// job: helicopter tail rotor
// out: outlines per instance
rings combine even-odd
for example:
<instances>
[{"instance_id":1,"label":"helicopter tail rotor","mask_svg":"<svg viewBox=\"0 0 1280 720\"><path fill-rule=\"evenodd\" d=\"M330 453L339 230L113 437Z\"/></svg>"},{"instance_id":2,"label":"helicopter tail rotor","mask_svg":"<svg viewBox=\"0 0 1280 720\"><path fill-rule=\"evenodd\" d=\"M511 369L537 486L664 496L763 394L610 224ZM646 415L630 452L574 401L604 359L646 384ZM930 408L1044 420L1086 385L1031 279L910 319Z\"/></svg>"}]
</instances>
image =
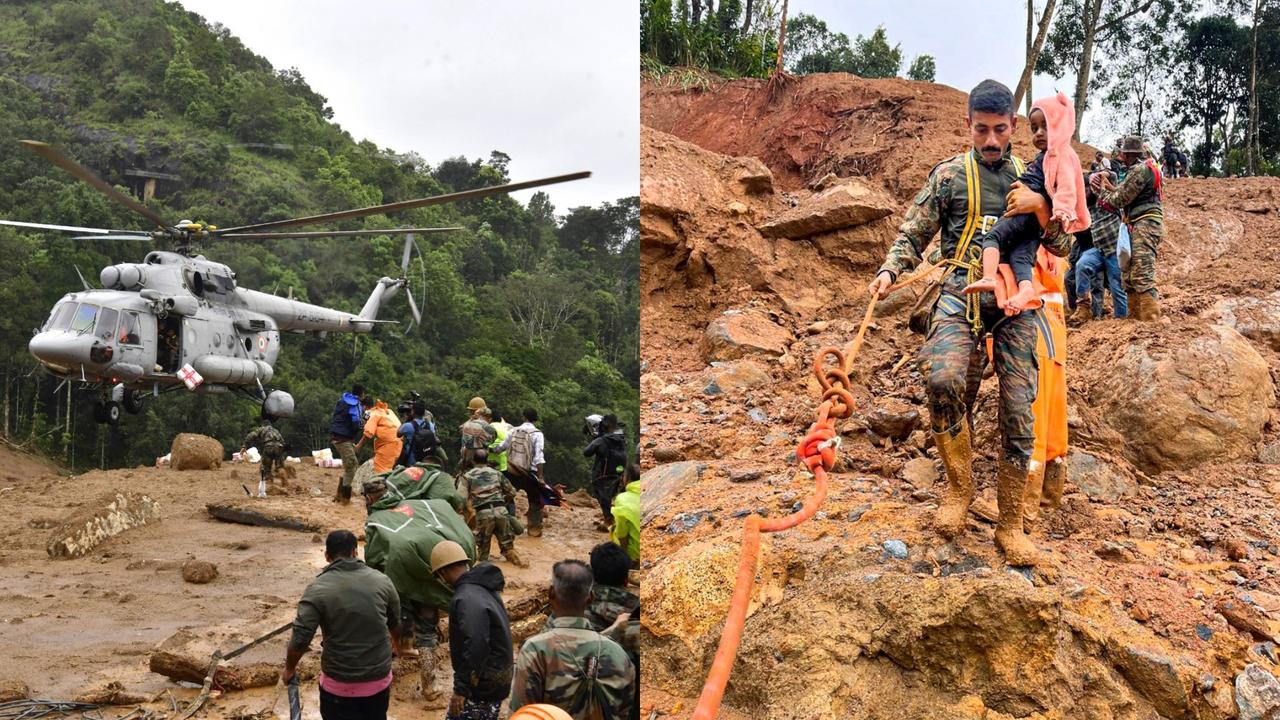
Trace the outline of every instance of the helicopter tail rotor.
<instances>
[{"instance_id":1,"label":"helicopter tail rotor","mask_svg":"<svg viewBox=\"0 0 1280 720\"><path fill-rule=\"evenodd\" d=\"M401 266L401 276L412 317L409 321L405 330L406 335L411 332L415 324L420 327L422 323L422 311L425 307L425 296L424 303L421 307L415 301L411 291L408 275L411 253L416 252L420 266L424 265L420 248L417 244L413 234L406 234ZM423 292L425 292L425 269L420 267L421 271Z\"/></svg>"}]
</instances>

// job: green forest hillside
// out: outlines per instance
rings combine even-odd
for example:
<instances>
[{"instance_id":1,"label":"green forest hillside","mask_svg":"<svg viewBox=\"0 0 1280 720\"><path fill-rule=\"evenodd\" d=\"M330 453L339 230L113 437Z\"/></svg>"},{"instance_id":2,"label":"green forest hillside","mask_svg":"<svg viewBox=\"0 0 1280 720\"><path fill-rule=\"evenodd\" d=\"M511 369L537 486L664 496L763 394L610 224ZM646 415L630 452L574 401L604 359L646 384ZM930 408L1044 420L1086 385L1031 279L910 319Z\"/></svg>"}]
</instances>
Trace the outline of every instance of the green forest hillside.
<instances>
[{"instance_id":1,"label":"green forest hillside","mask_svg":"<svg viewBox=\"0 0 1280 720\"><path fill-rule=\"evenodd\" d=\"M160 180L149 205L167 217L230 226L379 204L503 183L510 158L497 150L484 159L425 159L356 140L330 120L332 111L296 70L277 70L229 33L176 4L151 0L61 0L0 3L0 219L122 229L147 227L145 222L19 146L20 138L47 140L119 187L131 186L130 169L177 175L179 180ZM329 416L337 396L355 380L394 406L411 389L422 393L446 437L454 437L469 398L479 394L512 420L525 406L538 408L547 437L549 479L578 487L587 480L588 464L581 454L583 417L592 412L617 412L634 441L638 422L638 197L622 198L598 207L555 209L541 192L526 205L504 196L347 221L341 229L460 225L466 230L418 238L426 260L411 267L413 295L426 298L423 325L406 336L394 326L381 326L370 336L286 336L272 385L294 395L298 413L278 424L297 455L327 445ZM236 448L258 414L253 403L227 396L165 395L113 429L93 422L94 393L60 391L26 351L27 341L62 294L78 289L77 267L95 284L99 269L114 262L139 262L149 246L124 242L72 242L53 233L0 228L0 431L14 444L36 447L78 466L151 464L178 431L207 433ZM401 239L378 237L225 243L203 248L205 255L233 267L240 285L357 313L379 277L398 273ZM383 309L382 319L408 319L403 294ZM455 113L438 124L467 121Z\"/></svg>"}]
</instances>

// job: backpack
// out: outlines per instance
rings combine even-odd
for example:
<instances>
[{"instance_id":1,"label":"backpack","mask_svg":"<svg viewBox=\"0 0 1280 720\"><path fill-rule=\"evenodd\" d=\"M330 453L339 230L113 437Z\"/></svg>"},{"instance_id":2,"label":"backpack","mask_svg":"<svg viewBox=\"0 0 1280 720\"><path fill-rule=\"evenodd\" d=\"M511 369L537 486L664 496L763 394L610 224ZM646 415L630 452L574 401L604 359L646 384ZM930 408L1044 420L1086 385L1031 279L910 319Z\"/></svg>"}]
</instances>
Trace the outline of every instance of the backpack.
<instances>
[{"instance_id":1,"label":"backpack","mask_svg":"<svg viewBox=\"0 0 1280 720\"><path fill-rule=\"evenodd\" d=\"M414 457L420 460L430 455L434 454L440 443L436 434L425 420L419 421L414 421L415 429L409 443L414 451Z\"/></svg>"},{"instance_id":2,"label":"backpack","mask_svg":"<svg viewBox=\"0 0 1280 720\"><path fill-rule=\"evenodd\" d=\"M509 444L507 452L508 465L527 473L531 470L533 463L533 454L532 431L525 429L513 429L509 437Z\"/></svg>"}]
</instances>

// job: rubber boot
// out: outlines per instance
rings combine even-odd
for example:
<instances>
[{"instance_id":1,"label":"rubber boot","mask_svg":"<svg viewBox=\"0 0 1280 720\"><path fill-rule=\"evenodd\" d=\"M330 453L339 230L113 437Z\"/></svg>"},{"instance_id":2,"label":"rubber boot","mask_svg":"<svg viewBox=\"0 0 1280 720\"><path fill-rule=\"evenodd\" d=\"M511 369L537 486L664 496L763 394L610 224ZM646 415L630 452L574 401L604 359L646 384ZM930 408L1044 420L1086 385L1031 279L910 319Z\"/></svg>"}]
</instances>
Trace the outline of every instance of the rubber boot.
<instances>
[{"instance_id":1,"label":"rubber boot","mask_svg":"<svg viewBox=\"0 0 1280 720\"><path fill-rule=\"evenodd\" d=\"M527 530L529 537L541 537L543 529L543 517L541 508L536 508L531 507L527 512Z\"/></svg>"},{"instance_id":2,"label":"rubber boot","mask_svg":"<svg viewBox=\"0 0 1280 720\"><path fill-rule=\"evenodd\" d=\"M1140 294L1145 317L1140 318L1147 321L1155 321L1160 319L1162 315L1158 298L1156 296L1153 291Z\"/></svg>"},{"instance_id":3,"label":"rubber boot","mask_svg":"<svg viewBox=\"0 0 1280 720\"><path fill-rule=\"evenodd\" d=\"M936 514L934 524L935 530L945 538L951 538L964 530L968 510L974 495L974 484L972 476L972 451L968 421L962 419L958 431L953 434L947 432L935 433L935 443L945 467L948 486L941 504Z\"/></svg>"},{"instance_id":4,"label":"rubber boot","mask_svg":"<svg viewBox=\"0 0 1280 720\"><path fill-rule=\"evenodd\" d=\"M1075 310L1069 318L1072 324L1081 325L1095 319L1091 305L1091 298L1087 296L1077 300L1077 305Z\"/></svg>"},{"instance_id":5,"label":"rubber boot","mask_svg":"<svg viewBox=\"0 0 1280 720\"><path fill-rule=\"evenodd\" d=\"M1056 509L1060 506L1064 490L1067 466L1065 457L1059 457L1046 464L1044 470L1042 505L1048 509Z\"/></svg>"},{"instance_id":6,"label":"rubber boot","mask_svg":"<svg viewBox=\"0 0 1280 720\"><path fill-rule=\"evenodd\" d=\"M1039 559L1039 552L1023 532L1023 509L1027 480L1027 471L1007 460L1001 460L997 474L997 495L999 518L995 532L995 544L1004 552L1007 564L1014 566L1035 566Z\"/></svg>"},{"instance_id":7,"label":"rubber boot","mask_svg":"<svg viewBox=\"0 0 1280 720\"><path fill-rule=\"evenodd\" d=\"M258 485L257 498L264 498L267 496L266 489L266 481L261 478Z\"/></svg>"},{"instance_id":8,"label":"rubber boot","mask_svg":"<svg viewBox=\"0 0 1280 720\"><path fill-rule=\"evenodd\" d=\"M527 562L522 559L513 547L502 550L503 554L506 560L517 567L525 568L529 566Z\"/></svg>"},{"instance_id":9,"label":"rubber boot","mask_svg":"<svg viewBox=\"0 0 1280 720\"><path fill-rule=\"evenodd\" d=\"M1045 475L1045 464L1033 460L1028 463L1027 482L1024 496L1023 519L1024 532L1031 533L1039 519L1041 500Z\"/></svg>"}]
</instances>

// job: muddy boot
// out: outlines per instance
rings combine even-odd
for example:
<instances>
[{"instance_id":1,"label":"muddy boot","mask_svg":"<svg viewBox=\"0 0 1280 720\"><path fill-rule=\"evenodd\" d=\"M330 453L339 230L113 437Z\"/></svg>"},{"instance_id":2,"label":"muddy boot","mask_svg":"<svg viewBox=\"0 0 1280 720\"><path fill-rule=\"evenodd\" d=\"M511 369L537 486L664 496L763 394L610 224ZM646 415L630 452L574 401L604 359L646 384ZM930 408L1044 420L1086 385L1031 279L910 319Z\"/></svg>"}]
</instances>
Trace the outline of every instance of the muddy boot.
<instances>
[{"instance_id":1,"label":"muddy boot","mask_svg":"<svg viewBox=\"0 0 1280 720\"><path fill-rule=\"evenodd\" d=\"M1078 299L1076 308L1069 318L1069 321L1074 325L1081 325L1095 319L1091 305L1091 298L1087 296Z\"/></svg>"},{"instance_id":2,"label":"muddy boot","mask_svg":"<svg viewBox=\"0 0 1280 720\"><path fill-rule=\"evenodd\" d=\"M349 504L352 496L352 488L349 486L344 486L340 484L334 498L334 502L342 504Z\"/></svg>"},{"instance_id":3,"label":"muddy boot","mask_svg":"<svg viewBox=\"0 0 1280 720\"><path fill-rule=\"evenodd\" d=\"M415 647L415 640L412 633L404 634L400 639L400 643L399 652L401 657L418 657L420 653Z\"/></svg>"},{"instance_id":4,"label":"muddy boot","mask_svg":"<svg viewBox=\"0 0 1280 720\"><path fill-rule=\"evenodd\" d=\"M1026 533L1031 533L1039 519L1042 493L1045 476L1045 464L1032 460L1028 466L1026 489L1024 493L1023 516L1023 528Z\"/></svg>"},{"instance_id":5,"label":"muddy boot","mask_svg":"<svg viewBox=\"0 0 1280 720\"><path fill-rule=\"evenodd\" d=\"M419 661L420 689L423 698L429 701L438 700L442 694L436 687L436 669L439 664L437 648L420 650Z\"/></svg>"},{"instance_id":6,"label":"muddy boot","mask_svg":"<svg viewBox=\"0 0 1280 720\"><path fill-rule=\"evenodd\" d=\"M1042 506L1051 510L1056 509L1060 506L1064 489L1067 468L1065 457L1059 457L1045 465L1044 471L1043 486Z\"/></svg>"},{"instance_id":7,"label":"muddy boot","mask_svg":"<svg viewBox=\"0 0 1280 720\"><path fill-rule=\"evenodd\" d=\"M999 519L995 533L995 544L1004 552L1007 564L1014 566L1032 566L1037 565L1039 552L1023 532L1023 509L1027 480L1027 471L1007 460L1001 460L997 475L997 498L999 513Z\"/></svg>"},{"instance_id":8,"label":"muddy boot","mask_svg":"<svg viewBox=\"0 0 1280 720\"><path fill-rule=\"evenodd\" d=\"M513 547L502 550L503 554L507 561L516 566L516 567L525 568L529 566L529 564L521 558L515 549Z\"/></svg>"},{"instance_id":9,"label":"muddy boot","mask_svg":"<svg viewBox=\"0 0 1280 720\"><path fill-rule=\"evenodd\" d=\"M1131 307L1131 314L1136 320L1149 322L1158 320L1161 316L1161 312L1158 299L1154 296L1154 291L1149 292L1137 293L1133 301L1137 305L1136 310Z\"/></svg>"},{"instance_id":10,"label":"muddy boot","mask_svg":"<svg viewBox=\"0 0 1280 720\"><path fill-rule=\"evenodd\" d=\"M934 520L935 530L945 538L951 538L964 530L968 510L974 494L974 484L972 476L972 450L968 423L962 419L958 431L953 434L945 432L935 434L935 442L945 467L948 486Z\"/></svg>"}]
</instances>

